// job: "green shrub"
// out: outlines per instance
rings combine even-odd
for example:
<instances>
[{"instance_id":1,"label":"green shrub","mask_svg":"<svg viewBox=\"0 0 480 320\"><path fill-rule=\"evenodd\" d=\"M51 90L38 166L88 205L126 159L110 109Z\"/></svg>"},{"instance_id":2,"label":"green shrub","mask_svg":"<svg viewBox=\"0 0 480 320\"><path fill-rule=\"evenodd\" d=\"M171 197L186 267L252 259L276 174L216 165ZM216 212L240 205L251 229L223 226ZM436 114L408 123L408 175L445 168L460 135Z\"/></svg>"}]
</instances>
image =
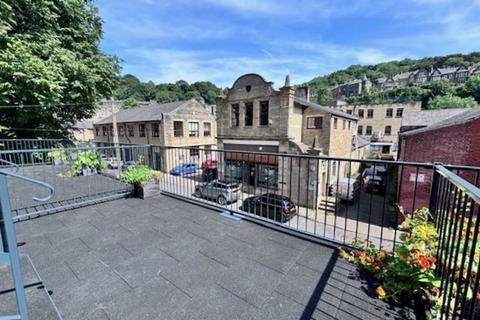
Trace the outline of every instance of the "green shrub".
<instances>
[{"instance_id":1,"label":"green shrub","mask_svg":"<svg viewBox=\"0 0 480 320\"><path fill-rule=\"evenodd\" d=\"M120 178L121 180L127 183L134 184L140 184L148 181L152 179L152 175L151 171L149 167L145 165L133 165L135 166L131 166L123 173L122 174Z\"/></svg>"},{"instance_id":2,"label":"green shrub","mask_svg":"<svg viewBox=\"0 0 480 320\"><path fill-rule=\"evenodd\" d=\"M93 170L101 170L106 168L106 164L102 159L100 154L94 150L84 151L79 153L75 159L72 164L72 175L82 175L84 167L88 167Z\"/></svg>"}]
</instances>

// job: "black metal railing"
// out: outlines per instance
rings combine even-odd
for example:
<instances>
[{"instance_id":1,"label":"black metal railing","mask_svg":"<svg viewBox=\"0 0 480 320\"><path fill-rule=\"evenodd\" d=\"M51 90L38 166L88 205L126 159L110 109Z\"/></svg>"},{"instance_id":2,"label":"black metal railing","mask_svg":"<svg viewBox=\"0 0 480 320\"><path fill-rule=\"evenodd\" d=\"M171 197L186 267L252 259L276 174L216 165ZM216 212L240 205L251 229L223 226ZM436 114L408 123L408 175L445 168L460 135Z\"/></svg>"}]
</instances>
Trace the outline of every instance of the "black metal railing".
<instances>
[{"instance_id":1,"label":"black metal railing","mask_svg":"<svg viewBox=\"0 0 480 320\"><path fill-rule=\"evenodd\" d=\"M430 210L434 216L439 237L439 242L437 255L438 263L437 274L441 280L439 307L439 319L480 319L480 298L479 287L480 265L480 221L479 217L480 191L478 187L479 177L478 172L473 173L464 170L458 175L441 165L435 165L435 170L432 191Z\"/></svg>"},{"instance_id":2,"label":"black metal railing","mask_svg":"<svg viewBox=\"0 0 480 320\"><path fill-rule=\"evenodd\" d=\"M142 163L152 166L151 147L142 145L133 145L117 147L99 147L65 148L0 151L0 169L14 171L22 175L49 183L58 191L49 201L39 204L32 200L29 195L41 192L35 185L24 183L18 180L8 178L10 201L15 221L85 205L118 198L130 194L133 187L118 180L119 167L125 169L130 165ZM117 153L120 159L120 165L118 164Z\"/></svg>"},{"instance_id":3,"label":"black metal railing","mask_svg":"<svg viewBox=\"0 0 480 320\"><path fill-rule=\"evenodd\" d=\"M165 147L153 146L152 151L158 161L157 168L168 173L162 181L161 187L164 192L224 209L242 215L258 219L300 232L348 245L358 238L372 242L380 248L393 250L399 237L397 227L403 221L399 205L409 212L419 208L429 206L432 181L434 173L434 164L391 161L352 159L293 154L209 149L202 147ZM226 186L204 185L211 180L238 183L238 188L234 185L235 195L222 194L218 188L222 187L227 191L233 188ZM448 166L453 170L460 170L478 176L480 168ZM286 215L279 212L284 210L285 202L293 203L295 212Z\"/></svg>"}]
</instances>

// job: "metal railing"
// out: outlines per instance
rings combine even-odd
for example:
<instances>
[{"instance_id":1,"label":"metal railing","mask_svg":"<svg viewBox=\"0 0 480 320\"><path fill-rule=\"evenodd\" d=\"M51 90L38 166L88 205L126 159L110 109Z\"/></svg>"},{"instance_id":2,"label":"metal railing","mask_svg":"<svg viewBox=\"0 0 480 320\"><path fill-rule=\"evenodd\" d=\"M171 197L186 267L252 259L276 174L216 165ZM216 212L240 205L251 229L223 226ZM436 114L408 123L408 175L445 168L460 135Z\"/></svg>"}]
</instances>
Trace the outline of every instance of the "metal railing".
<instances>
[{"instance_id":1,"label":"metal railing","mask_svg":"<svg viewBox=\"0 0 480 320\"><path fill-rule=\"evenodd\" d=\"M4 170L0 170L0 264L8 264L11 271L15 290L18 314L12 315L1 315L0 318L6 320L15 319L28 320L28 311L24 285L22 276L21 267L17 246L15 231L9 198L7 182L7 176L17 180L21 180L31 184L35 184L41 187L49 189L49 195L41 198L33 196L32 200L39 202L47 201L54 195L54 189L49 184Z\"/></svg>"},{"instance_id":2,"label":"metal railing","mask_svg":"<svg viewBox=\"0 0 480 320\"><path fill-rule=\"evenodd\" d=\"M19 172L17 173L39 180L45 181L54 186L57 192L49 201L39 204L32 200L29 195L41 192L36 186L8 177L7 181L9 188L11 206L13 211L14 221L20 220L47 214L114 199L128 195L132 190L131 186L118 180L118 168L116 152L120 152L120 168L124 168L135 163L142 163L150 165L152 159L150 155L150 146L136 145L119 147L118 150L114 147L36 149L28 150L0 151L0 169Z\"/></svg>"},{"instance_id":3,"label":"metal railing","mask_svg":"<svg viewBox=\"0 0 480 320\"><path fill-rule=\"evenodd\" d=\"M13 150L22 150L43 149L47 149L63 147L72 147L74 146L73 142L67 139L0 139L0 151Z\"/></svg>"},{"instance_id":4,"label":"metal railing","mask_svg":"<svg viewBox=\"0 0 480 320\"><path fill-rule=\"evenodd\" d=\"M398 207L398 203L408 212L429 205L434 165L424 163L336 158L330 157L275 153L178 147L161 147L155 146L151 148L159 161L157 168L168 173L161 182L163 192L226 210L234 213L272 223L290 230L304 233L349 246L355 238L373 242L379 248L393 250L399 238L398 227L403 218ZM238 183L234 195L224 194L214 186L205 186L206 182L213 179ZM448 166L449 169L470 173L478 178L480 169L460 166ZM291 209L286 207L285 202L294 203ZM191 164L194 169L186 168L186 164ZM227 190L232 187L221 185Z\"/></svg>"},{"instance_id":5,"label":"metal railing","mask_svg":"<svg viewBox=\"0 0 480 320\"><path fill-rule=\"evenodd\" d=\"M437 275L441 278L440 297L440 319L480 319L480 297L479 288L480 266L480 221L479 217L480 191L478 187L479 177L478 173L464 172L459 176L441 165L436 165L433 183L430 210L434 216L439 237L439 243L437 255L438 263Z\"/></svg>"}]
</instances>

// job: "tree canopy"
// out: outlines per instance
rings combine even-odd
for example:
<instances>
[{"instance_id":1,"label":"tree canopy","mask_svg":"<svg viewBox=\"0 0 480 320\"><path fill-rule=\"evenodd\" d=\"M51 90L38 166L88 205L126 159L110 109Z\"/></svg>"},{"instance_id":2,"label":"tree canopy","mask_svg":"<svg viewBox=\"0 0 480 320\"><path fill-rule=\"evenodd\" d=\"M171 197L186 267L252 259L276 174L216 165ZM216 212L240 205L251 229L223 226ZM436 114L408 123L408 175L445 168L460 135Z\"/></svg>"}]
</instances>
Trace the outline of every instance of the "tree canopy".
<instances>
[{"instance_id":1,"label":"tree canopy","mask_svg":"<svg viewBox=\"0 0 480 320\"><path fill-rule=\"evenodd\" d=\"M26 107L5 109L0 114L1 123L8 128L7 135L18 137L58 137L65 136L72 123L90 117L94 112L99 99L110 96L118 80L119 66L118 59L101 51L99 47L102 35L102 21L92 0L0 0L0 91L0 105L22 105Z\"/></svg>"},{"instance_id":2,"label":"tree canopy","mask_svg":"<svg viewBox=\"0 0 480 320\"><path fill-rule=\"evenodd\" d=\"M212 104L215 103L215 98L220 94L220 88L216 87L213 83L206 81L202 81L191 84L183 80L180 80L174 83L166 83L156 84L152 81L142 82L136 77L130 74L127 74L121 77L119 86L114 93L114 98L121 100L128 100L128 102L123 104L125 108L133 106L131 102L134 101L149 101L154 100L160 102L169 102L185 100L195 98L203 101L208 104Z\"/></svg>"}]
</instances>

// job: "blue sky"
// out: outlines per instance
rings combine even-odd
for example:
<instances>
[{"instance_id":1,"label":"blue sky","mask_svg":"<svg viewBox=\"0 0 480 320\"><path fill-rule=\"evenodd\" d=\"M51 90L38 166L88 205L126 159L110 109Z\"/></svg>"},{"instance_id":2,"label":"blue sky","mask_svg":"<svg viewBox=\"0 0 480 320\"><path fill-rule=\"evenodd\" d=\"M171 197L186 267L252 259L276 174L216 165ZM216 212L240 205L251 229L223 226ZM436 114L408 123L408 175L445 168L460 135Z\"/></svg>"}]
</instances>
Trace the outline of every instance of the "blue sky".
<instances>
[{"instance_id":1,"label":"blue sky","mask_svg":"<svg viewBox=\"0 0 480 320\"><path fill-rule=\"evenodd\" d=\"M286 73L290 73L292 83L299 83L353 64L372 64L391 60L457 53L466 53L480 49L480 0L282 0L156 0L97 0L97 4L104 22L103 50L117 55L122 59L123 73L132 73L144 81L164 82L209 80L220 86L230 86L237 77L245 73L255 72L274 82L276 87L281 86Z\"/></svg>"}]
</instances>

